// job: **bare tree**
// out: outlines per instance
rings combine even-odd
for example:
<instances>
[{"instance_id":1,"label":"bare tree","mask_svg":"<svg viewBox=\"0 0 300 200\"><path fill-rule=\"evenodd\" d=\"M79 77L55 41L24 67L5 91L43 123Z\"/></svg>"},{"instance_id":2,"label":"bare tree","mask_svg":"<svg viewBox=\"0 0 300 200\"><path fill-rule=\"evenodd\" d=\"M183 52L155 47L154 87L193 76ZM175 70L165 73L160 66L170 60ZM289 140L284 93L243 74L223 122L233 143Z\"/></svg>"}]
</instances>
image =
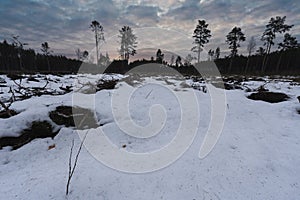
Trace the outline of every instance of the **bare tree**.
<instances>
[{"instance_id":1,"label":"bare tree","mask_svg":"<svg viewBox=\"0 0 300 200\"><path fill-rule=\"evenodd\" d=\"M249 41L247 47L248 54L247 63L245 69L245 74L248 70L250 59L251 54L255 51L256 43L255 38L252 36Z\"/></svg>"},{"instance_id":2,"label":"bare tree","mask_svg":"<svg viewBox=\"0 0 300 200\"><path fill-rule=\"evenodd\" d=\"M28 43L24 43L19 40L19 36L17 35L12 35L12 39L13 41L12 45L17 49L19 61L20 68L22 71L23 67L22 58L22 54L24 46L28 45Z\"/></svg>"},{"instance_id":3,"label":"bare tree","mask_svg":"<svg viewBox=\"0 0 300 200\"><path fill-rule=\"evenodd\" d=\"M256 43L255 38L252 36L249 41L248 45L247 46L248 56L252 56L250 55L255 51Z\"/></svg>"},{"instance_id":4,"label":"bare tree","mask_svg":"<svg viewBox=\"0 0 300 200\"><path fill-rule=\"evenodd\" d=\"M109 56L107 52L105 56L104 55L100 53L99 64L101 66L105 67L109 66L111 62Z\"/></svg>"},{"instance_id":5,"label":"bare tree","mask_svg":"<svg viewBox=\"0 0 300 200\"><path fill-rule=\"evenodd\" d=\"M50 68L49 57L48 59L49 55L54 51L51 51L49 46L48 42L45 42L41 44L41 50L45 56L47 61L48 71L49 72L50 72Z\"/></svg>"},{"instance_id":6,"label":"bare tree","mask_svg":"<svg viewBox=\"0 0 300 200\"><path fill-rule=\"evenodd\" d=\"M119 52L122 59L129 60L129 55L134 56L136 53L137 42L137 38L130 27L128 26L123 26L119 32L120 33L119 37L121 40L120 42L121 46Z\"/></svg>"},{"instance_id":7,"label":"bare tree","mask_svg":"<svg viewBox=\"0 0 300 200\"><path fill-rule=\"evenodd\" d=\"M80 48L77 48L75 51L75 52L77 59L77 60L81 60L82 56L82 52L81 52Z\"/></svg>"},{"instance_id":8,"label":"bare tree","mask_svg":"<svg viewBox=\"0 0 300 200\"><path fill-rule=\"evenodd\" d=\"M197 58L194 57L190 54L188 54L185 59L185 65L189 66L190 64L191 66L192 61Z\"/></svg>"},{"instance_id":9,"label":"bare tree","mask_svg":"<svg viewBox=\"0 0 300 200\"><path fill-rule=\"evenodd\" d=\"M78 60L83 61L86 59L87 59L87 58L89 54L87 50L86 52L86 50L82 52L80 48L79 48L75 50L75 53Z\"/></svg>"},{"instance_id":10,"label":"bare tree","mask_svg":"<svg viewBox=\"0 0 300 200\"><path fill-rule=\"evenodd\" d=\"M208 52L208 61L210 61L214 60L215 53L214 50L210 49Z\"/></svg>"}]
</instances>

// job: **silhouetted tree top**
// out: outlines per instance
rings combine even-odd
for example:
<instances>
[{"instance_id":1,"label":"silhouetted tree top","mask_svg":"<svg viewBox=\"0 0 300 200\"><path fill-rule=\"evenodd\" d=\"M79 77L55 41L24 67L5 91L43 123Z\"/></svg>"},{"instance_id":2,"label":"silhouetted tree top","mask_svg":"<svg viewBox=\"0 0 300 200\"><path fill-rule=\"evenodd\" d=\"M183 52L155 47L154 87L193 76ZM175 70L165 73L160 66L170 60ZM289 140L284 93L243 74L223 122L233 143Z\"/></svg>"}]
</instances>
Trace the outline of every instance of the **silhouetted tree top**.
<instances>
[{"instance_id":1,"label":"silhouetted tree top","mask_svg":"<svg viewBox=\"0 0 300 200\"><path fill-rule=\"evenodd\" d=\"M180 60L182 60L180 56L177 56L176 61L175 60L176 67L178 67L182 66L182 61Z\"/></svg>"},{"instance_id":2,"label":"silhouetted tree top","mask_svg":"<svg viewBox=\"0 0 300 200\"><path fill-rule=\"evenodd\" d=\"M291 36L289 33L286 33L284 36L283 42L282 42L278 44L278 48L284 51L285 50L294 48L298 48L299 46L298 42L296 38L296 37Z\"/></svg>"},{"instance_id":3,"label":"silhouetted tree top","mask_svg":"<svg viewBox=\"0 0 300 200\"><path fill-rule=\"evenodd\" d=\"M197 44L190 50L197 53L198 53L198 62L200 62L200 52L202 51L202 47L209 42L209 38L211 37L211 32L208 28L208 25L205 20L198 20L198 23L193 33L194 42L192 43Z\"/></svg>"},{"instance_id":4,"label":"silhouetted tree top","mask_svg":"<svg viewBox=\"0 0 300 200\"><path fill-rule=\"evenodd\" d=\"M21 42L18 35L13 35L12 37L13 41L12 45L17 48L19 49L23 49L24 46L28 45L28 43L25 43Z\"/></svg>"},{"instance_id":5,"label":"silhouetted tree top","mask_svg":"<svg viewBox=\"0 0 300 200\"><path fill-rule=\"evenodd\" d=\"M42 51L44 55L49 56L52 52L50 49L48 42L45 42L41 44L41 51Z\"/></svg>"},{"instance_id":6,"label":"silhouetted tree top","mask_svg":"<svg viewBox=\"0 0 300 200\"><path fill-rule=\"evenodd\" d=\"M157 53L156 54L156 61L160 63L162 63L164 58L164 53L163 55L161 49L158 49Z\"/></svg>"},{"instance_id":7,"label":"silhouetted tree top","mask_svg":"<svg viewBox=\"0 0 300 200\"><path fill-rule=\"evenodd\" d=\"M99 42L101 41L105 41L104 34L104 30L103 26L97 21L95 20L91 22L90 26L91 30L95 33L96 51L96 58L97 64L98 66L99 54Z\"/></svg>"},{"instance_id":8,"label":"silhouetted tree top","mask_svg":"<svg viewBox=\"0 0 300 200\"><path fill-rule=\"evenodd\" d=\"M242 42L246 40L246 38L240 27L234 27L228 34L226 37L227 38L226 43L230 44L229 45L229 49L231 49L231 57L235 57L236 56L238 52L238 48L240 47L240 42Z\"/></svg>"},{"instance_id":9,"label":"silhouetted tree top","mask_svg":"<svg viewBox=\"0 0 300 200\"><path fill-rule=\"evenodd\" d=\"M283 33L290 30L293 26L294 25L289 25L285 24L286 16L283 17L277 16L274 18L272 17L266 26L266 28L262 36L261 40L264 41L264 46L266 46L266 53L269 54L271 49L272 45L274 45L274 39L276 38L276 34L279 33Z\"/></svg>"}]
</instances>

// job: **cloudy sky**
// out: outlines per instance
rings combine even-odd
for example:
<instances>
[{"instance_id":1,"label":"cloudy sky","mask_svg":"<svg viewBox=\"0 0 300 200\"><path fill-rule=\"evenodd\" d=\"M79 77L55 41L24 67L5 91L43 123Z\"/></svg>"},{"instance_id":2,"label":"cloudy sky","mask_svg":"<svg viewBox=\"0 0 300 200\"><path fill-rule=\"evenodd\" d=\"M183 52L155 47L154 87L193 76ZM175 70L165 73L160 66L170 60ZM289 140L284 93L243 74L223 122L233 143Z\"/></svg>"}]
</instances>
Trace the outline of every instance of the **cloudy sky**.
<instances>
[{"instance_id":1,"label":"cloudy sky","mask_svg":"<svg viewBox=\"0 0 300 200\"><path fill-rule=\"evenodd\" d=\"M113 57L117 57L118 42L118 30L125 25L131 26L138 37L138 50L160 48L164 51L174 52L182 55L187 54L192 46L192 33L198 19L206 19L212 32L212 37L205 50L214 49L220 46L224 56L228 53L228 47L225 42L225 35L235 26L240 26L248 39L254 35L258 46L262 45L260 39L265 26L271 17L278 16L287 16L287 23L295 25L290 32L300 40L300 4L299 0L217 0L130 0L126 1L120 0L66 0L62 1L56 0L0 0L0 40L10 39L12 34L19 35L22 41L29 43L28 47L40 51L41 43L47 41L52 49L57 54L63 54L70 57L74 57L76 48L87 50L91 52L94 46L94 37L89 25L92 20L97 20L104 26L106 41L101 48L103 53L107 52ZM245 52L247 41L241 47L240 52Z\"/></svg>"}]
</instances>

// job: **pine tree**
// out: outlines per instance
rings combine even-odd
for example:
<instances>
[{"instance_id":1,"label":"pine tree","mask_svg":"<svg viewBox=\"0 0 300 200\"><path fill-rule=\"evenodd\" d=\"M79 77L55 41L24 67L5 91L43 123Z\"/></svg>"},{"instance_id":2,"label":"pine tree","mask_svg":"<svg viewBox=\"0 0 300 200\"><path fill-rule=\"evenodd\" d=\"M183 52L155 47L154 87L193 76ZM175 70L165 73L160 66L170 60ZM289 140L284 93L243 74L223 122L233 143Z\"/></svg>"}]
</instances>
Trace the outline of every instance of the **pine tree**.
<instances>
[{"instance_id":1,"label":"pine tree","mask_svg":"<svg viewBox=\"0 0 300 200\"><path fill-rule=\"evenodd\" d=\"M97 21L95 20L91 22L90 26L91 30L95 33L96 51L96 58L97 64L98 66L99 56L99 44L101 41L105 41L104 35L104 31L103 26Z\"/></svg>"},{"instance_id":2,"label":"pine tree","mask_svg":"<svg viewBox=\"0 0 300 200\"><path fill-rule=\"evenodd\" d=\"M291 36L289 33L287 33L284 35L284 39L283 42L282 42L278 44L278 48L282 50L280 51L283 51L294 48L297 48L299 45L297 40L296 37Z\"/></svg>"},{"instance_id":3,"label":"pine tree","mask_svg":"<svg viewBox=\"0 0 300 200\"><path fill-rule=\"evenodd\" d=\"M266 26L266 28L262 36L261 40L264 41L264 46L266 46L266 53L263 60L262 67L261 71L264 72L267 62L267 56L270 54L271 48L274 44L274 39L276 38L276 34L281 33L283 33L290 30L293 26L294 25L287 25L285 24L286 16L283 17L277 16L274 18L272 17L269 22Z\"/></svg>"},{"instance_id":4,"label":"pine tree","mask_svg":"<svg viewBox=\"0 0 300 200\"><path fill-rule=\"evenodd\" d=\"M158 49L157 53L156 54L156 61L159 63L163 63L164 55L164 53L163 55L161 49Z\"/></svg>"},{"instance_id":5,"label":"pine tree","mask_svg":"<svg viewBox=\"0 0 300 200\"><path fill-rule=\"evenodd\" d=\"M283 42L279 43L278 45L278 49L280 49L280 54L279 59L277 63L276 70L276 72L279 72L279 68L280 66L283 53L285 51L289 49L291 49L299 47L298 41L297 41L296 37L291 36L289 33L286 33L284 36Z\"/></svg>"},{"instance_id":6,"label":"pine tree","mask_svg":"<svg viewBox=\"0 0 300 200\"><path fill-rule=\"evenodd\" d=\"M193 43L197 45L190 50L197 53L198 53L198 60L197 58L198 64L200 61L200 54L203 49L204 45L208 43L209 43L209 39L211 36L211 32L208 28L208 25L205 20L198 20L198 23L194 31L193 35L194 41Z\"/></svg>"},{"instance_id":7,"label":"pine tree","mask_svg":"<svg viewBox=\"0 0 300 200\"><path fill-rule=\"evenodd\" d=\"M235 57L236 56L238 52L238 48L240 47L240 42L242 42L246 40L246 38L240 27L235 27L228 33L226 42L229 44L229 49L231 49L231 57Z\"/></svg>"}]
</instances>

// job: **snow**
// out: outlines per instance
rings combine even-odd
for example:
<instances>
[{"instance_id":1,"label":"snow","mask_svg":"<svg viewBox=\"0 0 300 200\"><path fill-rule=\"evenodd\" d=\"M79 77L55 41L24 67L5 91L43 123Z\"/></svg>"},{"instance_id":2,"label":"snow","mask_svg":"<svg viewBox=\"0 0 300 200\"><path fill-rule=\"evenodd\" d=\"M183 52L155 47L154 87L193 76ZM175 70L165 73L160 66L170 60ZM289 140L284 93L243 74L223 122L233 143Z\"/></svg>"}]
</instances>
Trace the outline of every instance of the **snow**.
<instances>
[{"instance_id":1,"label":"snow","mask_svg":"<svg viewBox=\"0 0 300 200\"><path fill-rule=\"evenodd\" d=\"M226 90L226 117L221 136L212 150L204 159L200 159L198 155L210 123L211 113L211 97L209 92L205 93L200 90L195 90L186 86L205 86L205 82L194 82L190 79L182 79L170 77L144 77L138 81L133 86L122 80L125 76L117 75L84 75L68 75L61 77L52 75L46 76L52 80L47 87L58 90L61 85L72 85L76 88L81 83L96 83L100 80L107 80L114 79L121 80L114 90L102 90L94 94L82 94L77 92L56 96L44 95L13 103L11 108L21 113L7 119L0 119L0 137L7 136L16 136L34 120L49 120L48 113L60 105L75 105L94 110L99 124L104 124L101 128L111 142L120 150L137 153L146 152L152 152L167 145L174 138L182 120L181 115L182 111L178 105L179 101L176 96L194 91L198 102L198 109L200 113L196 135L191 145L179 159L164 168L153 172L136 174L121 172L111 168L99 161L84 147L80 154L78 164L71 182L69 195L65 196L65 191L68 172L68 162L71 145L74 138L76 151L81 141L79 136L88 130L78 132L72 128L62 128L56 138L36 139L13 152L7 147L0 150L0 199L149 199L281 199L297 199L300 195L300 159L299 155L300 149L300 116L296 111L300 106L296 97L300 95L300 86L292 84L288 79L272 79L264 77L265 81L246 81L241 84L247 88L255 89L262 85L271 91L287 93L291 98L287 101L273 104L261 101L254 101L245 97L250 94L242 90ZM166 116L164 126L159 128L159 133L147 138L138 138L125 134L118 121L121 123L129 119L121 115L115 115L112 101L116 101L121 91L126 88L133 93L128 101L129 107L129 113L137 126L144 126L151 125L151 110L155 104L161 105ZM38 87L45 85L44 80L38 83L25 81L23 85ZM2 89L1 99L7 99L9 96L7 87ZM6 81L8 86L15 87L14 83L4 75L0 77ZM48 150L49 146L54 144L55 148ZM126 148L121 147L126 144Z\"/></svg>"}]
</instances>

